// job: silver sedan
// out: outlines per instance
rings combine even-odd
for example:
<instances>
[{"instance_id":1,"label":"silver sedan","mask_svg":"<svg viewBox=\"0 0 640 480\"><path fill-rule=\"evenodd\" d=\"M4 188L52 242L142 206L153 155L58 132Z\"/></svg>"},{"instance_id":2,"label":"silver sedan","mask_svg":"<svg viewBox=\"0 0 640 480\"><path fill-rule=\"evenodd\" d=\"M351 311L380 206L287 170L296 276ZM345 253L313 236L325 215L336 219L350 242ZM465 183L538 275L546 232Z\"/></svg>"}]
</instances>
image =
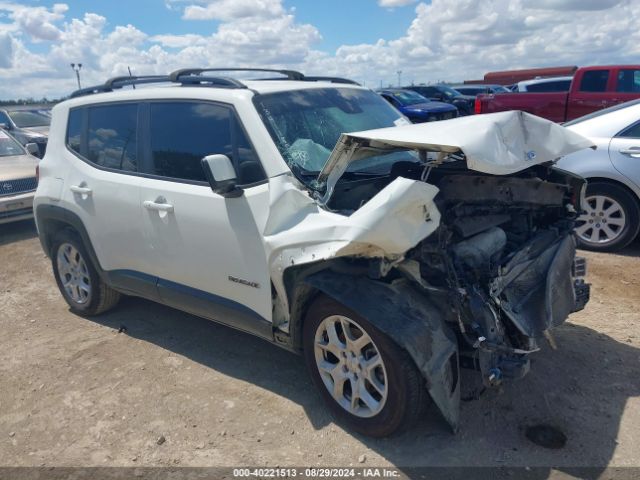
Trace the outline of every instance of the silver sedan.
<instances>
[{"instance_id":1,"label":"silver sedan","mask_svg":"<svg viewBox=\"0 0 640 480\"><path fill-rule=\"evenodd\" d=\"M604 251L614 251L625 247L637 236L640 229L640 100L635 100L596 112L567 123L564 126L591 139L597 146L597 150L584 150L564 157L557 163L558 167L578 174L588 180L584 209L576 228L577 237L582 247L593 250Z\"/></svg>"}]
</instances>

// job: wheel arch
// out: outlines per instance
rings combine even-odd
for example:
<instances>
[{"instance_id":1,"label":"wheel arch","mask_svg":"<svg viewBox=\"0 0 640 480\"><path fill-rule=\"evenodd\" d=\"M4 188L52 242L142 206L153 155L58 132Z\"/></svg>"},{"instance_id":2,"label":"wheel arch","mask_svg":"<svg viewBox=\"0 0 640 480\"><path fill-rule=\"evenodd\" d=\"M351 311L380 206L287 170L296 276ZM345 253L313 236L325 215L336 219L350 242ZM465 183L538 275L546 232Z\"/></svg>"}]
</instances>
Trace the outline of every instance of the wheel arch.
<instances>
[{"instance_id":1,"label":"wheel arch","mask_svg":"<svg viewBox=\"0 0 640 480\"><path fill-rule=\"evenodd\" d=\"M584 177L587 182L587 187L591 183L605 183L621 187L634 199L639 207L640 209L640 194L636 191L628 184L620 179L608 177L598 176L594 176L590 177Z\"/></svg>"},{"instance_id":2,"label":"wheel arch","mask_svg":"<svg viewBox=\"0 0 640 480\"><path fill-rule=\"evenodd\" d=\"M53 205L42 204L37 206L34 213L40 242L45 254L50 257L54 238L60 230L68 229L72 230L78 234L89 255L92 262L101 278L105 280L105 274L99 262L87 231L81 219L74 213L64 208Z\"/></svg>"},{"instance_id":3,"label":"wheel arch","mask_svg":"<svg viewBox=\"0 0 640 480\"><path fill-rule=\"evenodd\" d=\"M302 325L309 304L321 293L327 295L365 318L388 336L410 355L426 381L428 392L447 422L456 431L459 423L460 379L457 339L445 322L446 314L437 307L433 301L414 288L409 281L402 280L391 283L371 279L363 272L336 271L334 267L318 266L314 269L297 272L296 285L291 298L291 332L293 342L301 342Z\"/></svg>"}]
</instances>

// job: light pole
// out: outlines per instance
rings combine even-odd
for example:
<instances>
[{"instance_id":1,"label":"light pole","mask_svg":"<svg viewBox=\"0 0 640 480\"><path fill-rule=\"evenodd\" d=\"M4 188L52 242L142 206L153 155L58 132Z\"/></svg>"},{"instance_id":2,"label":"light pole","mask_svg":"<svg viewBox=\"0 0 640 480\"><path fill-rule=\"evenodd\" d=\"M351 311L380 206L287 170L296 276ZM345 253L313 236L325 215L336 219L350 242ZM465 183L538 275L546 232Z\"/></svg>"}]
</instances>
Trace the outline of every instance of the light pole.
<instances>
[{"instance_id":1,"label":"light pole","mask_svg":"<svg viewBox=\"0 0 640 480\"><path fill-rule=\"evenodd\" d=\"M80 69L82 68L82 64L80 63L76 64L74 63L69 64L76 74L78 86L78 89L81 89L80 74Z\"/></svg>"},{"instance_id":2,"label":"light pole","mask_svg":"<svg viewBox=\"0 0 640 480\"><path fill-rule=\"evenodd\" d=\"M401 85L401 80L402 70L398 70L397 72L398 78L398 87L402 86Z\"/></svg>"}]
</instances>

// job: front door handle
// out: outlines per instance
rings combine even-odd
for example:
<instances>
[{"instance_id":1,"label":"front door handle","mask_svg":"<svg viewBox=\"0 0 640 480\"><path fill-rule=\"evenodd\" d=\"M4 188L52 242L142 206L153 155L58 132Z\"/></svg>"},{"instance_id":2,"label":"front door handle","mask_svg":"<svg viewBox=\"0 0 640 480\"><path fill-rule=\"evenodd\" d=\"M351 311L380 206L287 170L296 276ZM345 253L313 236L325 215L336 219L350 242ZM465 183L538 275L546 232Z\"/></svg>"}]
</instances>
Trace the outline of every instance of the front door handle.
<instances>
[{"instance_id":1,"label":"front door handle","mask_svg":"<svg viewBox=\"0 0 640 480\"><path fill-rule=\"evenodd\" d=\"M82 184L78 185L72 185L69 187L72 192L77 194L89 196L92 194L92 189L88 188L84 182Z\"/></svg>"},{"instance_id":2,"label":"front door handle","mask_svg":"<svg viewBox=\"0 0 640 480\"><path fill-rule=\"evenodd\" d=\"M147 209L153 211L172 213L174 212L174 206L166 202L165 198L160 197L153 201L148 200L143 202L143 206Z\"/></svg>"},{"instance_id":3,"label":"front door handle","mask_svg":"<svg viewBox=\"0 0 640 480\"><path fill-rule=\"evenodd\" d=\"M631 147L633 148L619 150L619 153L630 156L636 158L640 158L640 147Z\"/></svg>"}]
</instances>

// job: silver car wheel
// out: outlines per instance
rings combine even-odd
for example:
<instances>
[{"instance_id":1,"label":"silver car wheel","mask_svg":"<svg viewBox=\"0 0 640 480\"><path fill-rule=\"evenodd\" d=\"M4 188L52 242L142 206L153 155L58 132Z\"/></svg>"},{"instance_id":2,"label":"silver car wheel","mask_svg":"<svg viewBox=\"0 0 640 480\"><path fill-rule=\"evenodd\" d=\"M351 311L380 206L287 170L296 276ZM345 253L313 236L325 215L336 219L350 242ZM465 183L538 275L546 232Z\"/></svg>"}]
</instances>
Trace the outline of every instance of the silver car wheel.
<instances>
[{"instance_id":1,"label":"silver car wheel","mask_svg":"<svg viewBox=\"0 0 640 480\"><path fill-rule=\"evenodd\" d=\"M618 238L622 233L626 224L626 218L624 210L618 202L610 197L602 195L593 195L585 198L585 213L578 218L578 224L575 230L580 239L587 244L598 245L608 244Z\"/></svg>"},{"instance_id":2,"label":"silver car wheel","mask_svg":"<svg viewBox=\"0 0 640 480\"><path fill-rule=\"evenodd\" d=\"M367 418L377 415L384 407L388 394L388 379L384 363L379 351L372 339L358 323L345 316L335 315L324 319L317 328L314 343L315 360L321 379L334 400L346 411L358 417Z\"/></svg>"},{"instance_id":3,"label":"silver car wheel","mask_svg":"<svg viewBox=\"0 0 640 480\"><path fill-rule=\"evenodd\" d=\"M71 243L63 243L58 249L56 260L59 278L68 297L74 302L81 305L88 303L91 298L91 282L87 265L79 251Z\"/></svg>"}]
</instances>

